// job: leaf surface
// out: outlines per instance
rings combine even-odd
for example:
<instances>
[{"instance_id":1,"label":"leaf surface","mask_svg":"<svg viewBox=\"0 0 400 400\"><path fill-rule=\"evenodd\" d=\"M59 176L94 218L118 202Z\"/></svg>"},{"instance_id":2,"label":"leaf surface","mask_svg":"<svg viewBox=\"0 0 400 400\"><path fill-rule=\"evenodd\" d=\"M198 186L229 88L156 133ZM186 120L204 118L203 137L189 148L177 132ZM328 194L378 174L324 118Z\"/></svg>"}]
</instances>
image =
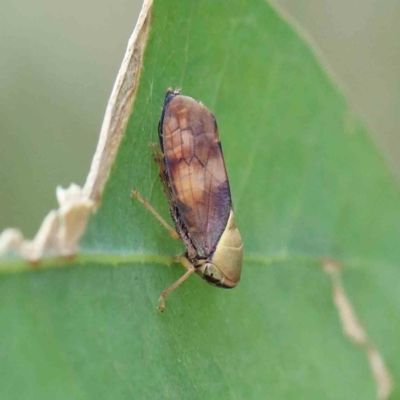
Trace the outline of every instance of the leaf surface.
<instances>
[{"instance_id":1,"label":"leaf surface","mask_svg":"<svg viewBox=\"0 0 400 400\"><path fill-rule=\"evenodd\" d=\"M82 254L72 262L47 261L38 270L9 274L13 269L24 268L18 261L3 261L0 282L0 382L5 398L34 399L186 398L373 399L386 387L386 399L400 373L398 340L400 300L398 291L400 248L400 194L396 183L364 127L304 41L267 2L257 0L222 2L207 0L200 2L158 0L154 3L150 34L133 111L103 194L101 208L93 215L81 244ZM167 311L161 316L156 310L158 295L184 272L178 264L168 266L170 257L183 251L182 243L174 240L140 203L130 201L130 192L135 186L167 220L168 207L148 143L157 141L157 127L165 89L174 86L207 105L216 114L230 181L236 218L246 249L241 283L232 291L217 290L194 276L167 299ZM334 278L323 268L327 258L336 260L335 276L343 285L346 297L367 335L365 342L353 343L344 332L342 310L333 298ZM368 351L374 345L387 366L379 370L389 383L376 376Z\"/></svg>"}]
</instances>

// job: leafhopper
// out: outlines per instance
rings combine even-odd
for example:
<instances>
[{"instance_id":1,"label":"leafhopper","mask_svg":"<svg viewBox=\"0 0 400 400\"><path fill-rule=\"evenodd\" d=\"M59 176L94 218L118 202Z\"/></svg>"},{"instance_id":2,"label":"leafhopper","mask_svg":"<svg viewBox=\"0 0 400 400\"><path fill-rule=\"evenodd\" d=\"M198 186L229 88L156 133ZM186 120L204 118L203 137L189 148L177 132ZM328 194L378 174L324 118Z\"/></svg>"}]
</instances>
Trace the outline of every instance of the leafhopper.
<instances>
[{"instance_id":1,"label":"leafhopper","mask_svg":"<svg viewBox=\"0 0 400 400\"><path fill-rule=\"evenodd\" d=\"M137 190L132 190L132 197L138 199L169 231L172 237L181 239L187 251L177 258L188 271L172 285L161 293L158 310L163 313L165 306L165 297L186 280L191 274L196 273L212 285L222 288L234 288L240 280L243 255L243 246L241 236L235 222L229 183L215 117L207 107L190 97L181 95L179 90L168 89L165 96L164 104L158 129L160 144L152 144L154 158L159 167L159 173L169 204L171 216L175 226L174 230L141 195Z\"/></svg>"}]
</instances>

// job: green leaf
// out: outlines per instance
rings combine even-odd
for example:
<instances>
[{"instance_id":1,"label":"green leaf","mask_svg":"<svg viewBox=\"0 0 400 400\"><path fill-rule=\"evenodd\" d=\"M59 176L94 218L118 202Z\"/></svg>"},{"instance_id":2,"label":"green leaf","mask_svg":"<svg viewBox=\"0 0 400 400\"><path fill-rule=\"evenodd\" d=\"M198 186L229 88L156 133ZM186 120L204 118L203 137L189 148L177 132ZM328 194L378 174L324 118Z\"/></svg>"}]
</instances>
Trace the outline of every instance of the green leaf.
<instances>
[{"instance_id":1,"label":"green leaf","mask_svg":"<svg viewBox=\"0 0 400 400\"><path fill-rule=\"evenodd\" d=\"M4 399L121 399L126 398L255 399L383 399L400 394L392 388L400 374L400 356L398 343L400 300L397 284L400 278L400 191L364 127L303 39L267 2L257 0L224 2L212 1L155 0L152 12L151 27L133 110L105 188L100 209L92 216L81 244L81 255L73 261L46 260L36 268L15 260L4 260L0 265L0 385ZM168 206L148 144L157 140L157 126L165 91L169 87L180 87L182 92L204 102L216 114L228 170L236 216L246 250L241 284L232 291L217 290L193 276L167 298L167 311L161 315L156 310L158 295L184 273L181 266L170 263L171 257L183 251L182 244L173 240L141 204L130 200L130 191L135 186L166 219Z\"/></svg>"}]
</instances>

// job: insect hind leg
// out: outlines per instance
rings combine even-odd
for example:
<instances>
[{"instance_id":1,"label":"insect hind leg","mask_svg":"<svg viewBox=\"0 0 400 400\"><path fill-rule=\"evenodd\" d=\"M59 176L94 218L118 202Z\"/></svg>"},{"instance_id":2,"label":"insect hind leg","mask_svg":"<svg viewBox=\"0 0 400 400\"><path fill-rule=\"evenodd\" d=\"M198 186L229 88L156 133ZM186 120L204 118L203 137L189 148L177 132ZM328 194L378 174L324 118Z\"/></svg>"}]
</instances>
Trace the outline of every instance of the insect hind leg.
<instances>
[{"instance_id":1,"label":"insect hind leg","mask_svg":"<svg viewBox=\"0 0 400 400\"><path fill-rule=\"evenodd\" d=\"M153 155L154 160L158 166L159 168L159 176L164 188L164 191L168 198L170 203L171 203L172 199L171 191L169 186L166 167L163 153L162 153L160 145L157 143L150 143L149 146L151 147Z\"/></svg>"},{"instance_id":2,"label":"insect hind leg","mask_svg":"<svg viewBox=\"0 0 400 400\"><path fill-rule=\"evenodd\" d=\"M179 239L180 237L174 228L171 227L165 220L152 206L136 189L133 189L131 193L131 197L132 199L136 199L146 207L154 216L169 232L171 236L175 239Z\"/></svg>"},{"instance_id":3,"label":"insect hind leg","mask_svg":"<svg viewBox=\"0 0 400 400\"><path fill-rule=\"evenodd\" d=\"M160 170L160 173L164 173L165 169L166 169L163 155L161 151L160 145L157 143L150 143L149 146L152 150L154 160L157 164Z\"/></svg>"}]
</instances>

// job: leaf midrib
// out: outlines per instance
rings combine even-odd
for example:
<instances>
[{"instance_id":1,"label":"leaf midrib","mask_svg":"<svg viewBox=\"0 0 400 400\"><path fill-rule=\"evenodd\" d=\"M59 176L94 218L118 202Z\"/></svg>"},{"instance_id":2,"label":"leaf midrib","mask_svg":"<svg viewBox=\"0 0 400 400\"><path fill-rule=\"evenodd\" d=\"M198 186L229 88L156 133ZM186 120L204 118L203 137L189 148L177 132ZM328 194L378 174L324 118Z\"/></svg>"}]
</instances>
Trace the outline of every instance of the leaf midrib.
<instances>
[{"instance_id":1,"label":"leaf midrib","mask_svg":"<svg viewBox=\"0 0 400 400\"><path fill-rule=\"evenodd\" d=\"M153 254L126 254L84 253L72 259L61 258L57 257L47 258L36 264L33 264L20 259L6 259L0 260L0 275L31 271L40 271L55 268L59 268L78 265L83 266L89 266L93 264L108 266L117 266L128 263L133 264L154 263L169 266L176 263L172 256L168 256ZM333 260L350 269L357 269L371 267L378 265L393 268L399 267L394 264L388 263L381 260L368 260L360 258L338 258L328 255L324 256L314 255L284 253L286 254L277 254L268 256L256 254L248 254L244 256L244 263L248 263L268 265L279 264L289 262L298 262L321 266L325 260Z\"/></svg>"}]
</instances>

